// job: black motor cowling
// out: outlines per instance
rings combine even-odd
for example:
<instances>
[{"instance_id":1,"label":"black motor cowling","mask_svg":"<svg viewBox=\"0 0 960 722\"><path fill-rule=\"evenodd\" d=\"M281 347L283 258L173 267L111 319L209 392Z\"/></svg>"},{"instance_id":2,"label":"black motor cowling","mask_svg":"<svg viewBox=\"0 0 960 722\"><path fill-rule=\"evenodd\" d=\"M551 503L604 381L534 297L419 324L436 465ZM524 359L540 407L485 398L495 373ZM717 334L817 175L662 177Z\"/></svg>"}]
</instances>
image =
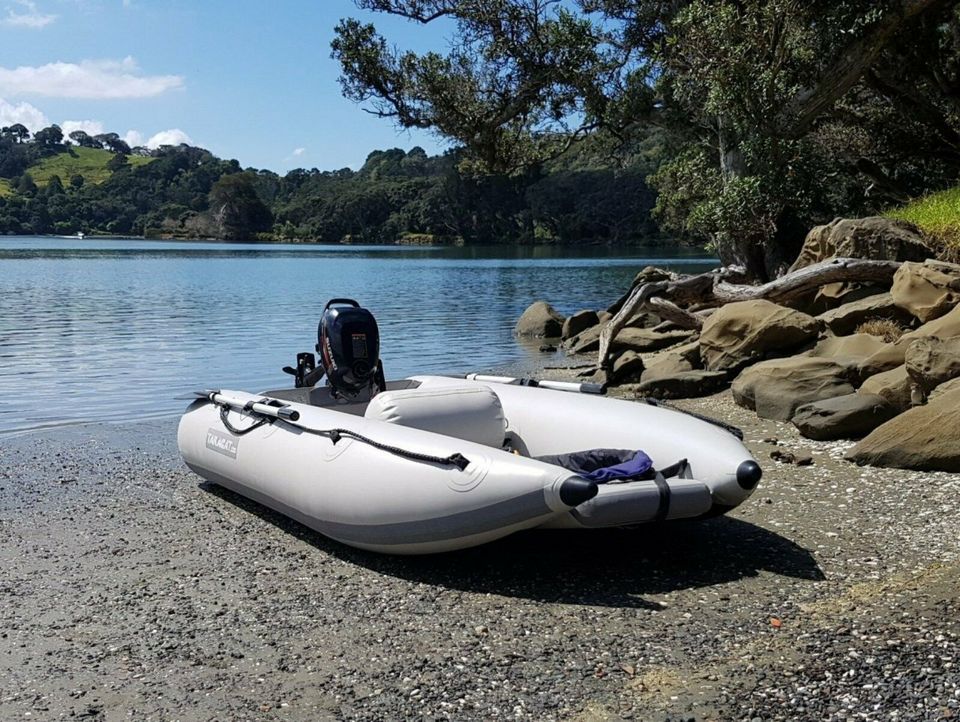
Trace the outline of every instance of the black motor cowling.
<instances>
[{"instance_id":1,"label":"black motor cowling","mask_svg":"<svg viewBox=\"0 0 960 722\"><path fill-rule=\"evenodd\" d=\"M383 385L382 379L383 373L379 358L379 329L372 314L352 299L332 299L326 304L318 326L318 342L317 347L322 367L326 374L330 385L337 394L353 396L368 388Z\"/></svg>"}]
</instances>

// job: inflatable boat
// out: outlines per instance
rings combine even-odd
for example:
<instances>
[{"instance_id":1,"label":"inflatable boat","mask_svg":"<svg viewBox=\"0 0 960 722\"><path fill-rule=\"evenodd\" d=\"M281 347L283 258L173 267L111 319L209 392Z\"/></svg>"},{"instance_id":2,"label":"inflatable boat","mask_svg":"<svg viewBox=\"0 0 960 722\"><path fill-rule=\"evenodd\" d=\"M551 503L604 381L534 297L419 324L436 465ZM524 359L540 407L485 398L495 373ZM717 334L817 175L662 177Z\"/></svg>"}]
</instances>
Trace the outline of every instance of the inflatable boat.
<instances>
[{"instance_id":1,"label":"inflatable boat","mask_svg":"<svg viewBox=\"0 0 960 722\"><path fill-rule=\"evenodd\" d=\"M256 394L227 390L201 392L180 419L177 442L185 463L202 478L248 497L346 545L393 554L422 554L448 551L482 544L528 528L596 529L711 516L728 511L748 499L760 480L761 470L736 433L723 424L672 409L593 394L574 393L497 377L415 376L395 382L384 382L375 321L353 301L338 299L327 305L318 333L322 367L314 367L313 354L298 354L295 387ZM328 377L327 385L317 385L322 374Z\"/></svg>"}]
</instances>

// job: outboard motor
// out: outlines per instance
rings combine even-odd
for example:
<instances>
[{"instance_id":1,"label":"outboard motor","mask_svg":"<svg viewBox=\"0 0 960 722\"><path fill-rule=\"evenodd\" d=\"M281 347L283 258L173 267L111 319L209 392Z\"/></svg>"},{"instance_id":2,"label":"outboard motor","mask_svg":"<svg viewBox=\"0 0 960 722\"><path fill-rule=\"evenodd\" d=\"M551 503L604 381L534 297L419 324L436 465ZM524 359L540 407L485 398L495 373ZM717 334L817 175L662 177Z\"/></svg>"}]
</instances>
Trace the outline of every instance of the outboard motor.
<instances>
[{"instance_id":1,"label":"outboard motor","mask_svg":"<svg viewBox=\"0 0 960 722\"><path fill-rule=\"evenodd\" d=\"M318 341L317 348L321 364L335 395L354 396L364 390L375 386L382 391L384 385L382 367L379 357L379 330L373 315L352 299L333 299L326 304L318 326Z\"/></svg>"},{"instance_id":2,"label":"outboard motor","mask_svg":"<svg viewBox=\"0 0 960 722\"><path fill-rule=\"evenodd\" d=\"M313 387L325 374L334 397L351 398L369 388L371 398L386 388L382 365L379 356L379 330L373 315L353 299L331 299L324 308L318 327L318 342L315 347L319 355L319 365L315 365L313 353L301 353L297 355L297 368L285 367L284 371L295 376L295 387Z\"/></svg>"}]
</instances>

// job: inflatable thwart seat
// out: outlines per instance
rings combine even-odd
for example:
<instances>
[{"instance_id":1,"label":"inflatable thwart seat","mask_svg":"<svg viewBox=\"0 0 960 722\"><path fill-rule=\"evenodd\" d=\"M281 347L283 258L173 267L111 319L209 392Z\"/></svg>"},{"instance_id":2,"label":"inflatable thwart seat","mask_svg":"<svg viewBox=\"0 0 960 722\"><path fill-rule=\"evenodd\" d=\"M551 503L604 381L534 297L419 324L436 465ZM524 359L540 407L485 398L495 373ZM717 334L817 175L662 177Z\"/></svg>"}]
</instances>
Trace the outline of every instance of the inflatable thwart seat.
<instances>
[{"instance_id":1,"label":"inflatable thwart seat","mask_svg":"<svg viewBox=\"0 0 960 722\"><path fill-rule=\"evenodd\" d=\"M507 434L507 423L499 397L490 387L475 385L430 389L412 389L389 391L378 394L370 401L364 414L368 418L447 435L492 447L510 450L510 440ZM576 472L585 479L599 483L614 482L631 479L657 479L657 473L649 456L641 450L611 449L576 450L570 453L536 457L538 460ZM687 469L685 458L660 473L663 477L682 476Z\"/></svg>"}]
</instances>

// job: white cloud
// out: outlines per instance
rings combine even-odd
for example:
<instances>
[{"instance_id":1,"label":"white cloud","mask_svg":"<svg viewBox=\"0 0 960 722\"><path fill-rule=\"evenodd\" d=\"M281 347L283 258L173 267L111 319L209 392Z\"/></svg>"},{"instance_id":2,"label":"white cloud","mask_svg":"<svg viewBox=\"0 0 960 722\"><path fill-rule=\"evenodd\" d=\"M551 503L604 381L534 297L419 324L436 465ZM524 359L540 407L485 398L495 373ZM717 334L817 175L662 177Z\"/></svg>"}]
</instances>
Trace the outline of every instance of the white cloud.
<instances>
[{"instance_id":1,"label":"white cloud","mask_svg":"<svg viewBox=\"0 0 960 722\"><path fill-rule=\"evenodd\" d=\"M105 130L102 122L93 120L81 120L77 121L69 120L61 122L60 126L65 138L69 138L70 133L79 130L85 131L87 134L92 136L104 133Z\"/></svg>"},{"instance_id":2,"label":"white cloud","mask_svg":"<svg viewBox=\"0 0 960 722\"><path fill-rule=\"evenodd\" d=\"M15 0L17 6L25 9L19 12L13 7L7 6L7 16L0 21L0 23L11 26L26 27L36 29L40 29L53 22L57 17L57 15L49 14L45 14L39 11L35 3L30 0Z\"/></svg>"},{"instance_id":3,"label":"white cloud","mask_svg":"<svg viewBox=\"0 0 960 722\"><path fill-rule=\"evenodd\" d=\"M193 141L184 131L176 128L158 132L149 138L146 143L147 147L153 149L157 148L163 145L177 145L184 143L192 145Z\"/></svg>"},{"instance_id":4,"label":"white cloud","mask_svg":"<svg viewBox=\"0 0 960 722\"><path fill-rule=\"evenodd\" d=\"M78 63L55 62L40 66L20 66L16 68L0 67L0 93L8 95L37 95L64 98L109 99L152 97L183 86L183 76L171 75L146 76L141 74L140 69L133 58L128 56L122 60L83 60Z\"/></svg>"},{"instance_id":5,"label":"white cloud","mask_svg":"<svg viewBox=\"0 0 960 722\"><path fill-rule=\"evenodd\" d=\"M144 145L143 135L139 131L131 129L127 131L123 137L123 139L131 148Z\"/></svg>"},{"instance_id":6,"label":"white cloud","mask_svg":"<svg viewBox=\"0 0 960 722\"><path fill-rule=\"evenodd\" d=\"M41 110L26 102L12 104L0 97L0 126L9 126L18 123L22 124L32 132L41 129L50 125L49 120Z\"/></svg>"},{"instance_id":7,"label":"white cloud","mask_svg":"<svg viewBox=\"0 0 960 722\"><path fill-rule=\"evenodd\" d=\"M292 156L297 157L301 156L305 153L306 149L306 148L302 147L298 147L292 151Z\"/></svg>"}]
</instances>

